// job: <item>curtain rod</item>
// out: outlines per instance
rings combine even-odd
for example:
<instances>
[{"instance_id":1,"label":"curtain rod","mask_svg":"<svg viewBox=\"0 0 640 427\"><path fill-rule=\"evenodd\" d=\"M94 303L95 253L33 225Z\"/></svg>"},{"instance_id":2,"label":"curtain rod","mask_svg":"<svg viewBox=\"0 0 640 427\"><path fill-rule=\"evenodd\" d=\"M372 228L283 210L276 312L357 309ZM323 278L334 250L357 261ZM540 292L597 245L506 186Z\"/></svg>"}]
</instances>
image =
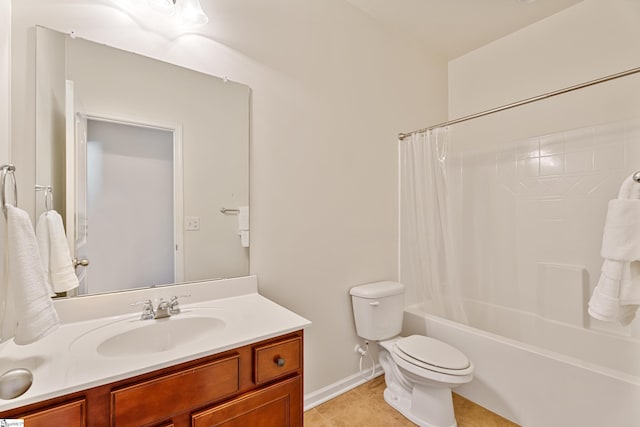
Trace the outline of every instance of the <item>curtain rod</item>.
<instances>
[{"instance_id":1,"label":"curtain rod","mask_svg":"<svg viewBox=\"0 0 640 427\"><path fill-rule=\"evenodd\" d=\"M636 67L628 70L579 84L519 101L491 109L452 120L431 126L426 128L420 129L405 133L399 133L398 138L402 140L413 134L429 131L434 129L451 125L463 122L513 108L531 103L566 93L598 84L634 74L640 73L640 67Z\"/></svg>"}]
</instances>

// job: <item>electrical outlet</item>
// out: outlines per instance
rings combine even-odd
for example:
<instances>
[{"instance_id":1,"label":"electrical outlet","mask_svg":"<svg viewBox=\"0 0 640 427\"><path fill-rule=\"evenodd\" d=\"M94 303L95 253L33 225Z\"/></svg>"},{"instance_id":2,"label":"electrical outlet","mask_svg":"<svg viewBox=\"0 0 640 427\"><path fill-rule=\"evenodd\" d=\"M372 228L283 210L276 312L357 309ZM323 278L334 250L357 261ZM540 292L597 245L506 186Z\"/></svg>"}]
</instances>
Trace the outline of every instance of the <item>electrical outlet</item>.
<instances>
[{"instance_id":1,"label":"electrical outlet","mask_svg":"<svg viewBox=\"0 0 640 427\"><path fill-rule=\"evenodd\" d=\"M200 229L200 218L195 216L189 216L185 217L185 230L188 231L196 231Z\"/></svg>"}]
</instances>

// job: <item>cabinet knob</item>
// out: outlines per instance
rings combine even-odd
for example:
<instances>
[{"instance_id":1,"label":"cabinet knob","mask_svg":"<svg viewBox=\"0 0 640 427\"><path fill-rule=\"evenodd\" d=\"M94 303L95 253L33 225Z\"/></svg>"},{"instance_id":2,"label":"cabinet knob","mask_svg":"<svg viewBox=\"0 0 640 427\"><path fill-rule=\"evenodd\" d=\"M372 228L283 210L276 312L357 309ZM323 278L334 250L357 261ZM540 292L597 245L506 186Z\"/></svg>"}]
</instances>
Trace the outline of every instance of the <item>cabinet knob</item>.
<instances>
[{"instance_id":1,"label":"cabinet knob","mask_svg":"<svg viewBox=\"0 0 640 427\"><path fill-rule=\"evenodd\" d=\"M283 367L285 365L286 361L285 359L279 356L277 356L274 360L274 361L279 367Z\"/></svg>"}]
</instances>

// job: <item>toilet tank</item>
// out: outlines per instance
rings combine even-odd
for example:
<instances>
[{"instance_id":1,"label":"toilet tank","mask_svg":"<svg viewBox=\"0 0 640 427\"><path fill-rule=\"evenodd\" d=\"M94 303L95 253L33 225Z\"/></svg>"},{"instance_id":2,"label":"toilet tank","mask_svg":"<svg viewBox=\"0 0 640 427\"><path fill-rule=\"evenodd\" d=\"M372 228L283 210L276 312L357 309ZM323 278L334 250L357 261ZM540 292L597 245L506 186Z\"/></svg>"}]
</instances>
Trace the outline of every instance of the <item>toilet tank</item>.
<instances>
[{"instance_id":1,"label":"toilet tank","mask_svg":"<svg viewBox=\"0 0 640 427\"><path fill-rule=\"evenodd\" d=\"M404 284L390 281L382 281L353 287L350 291L357 333L359 337L369 340L378 341L390 338L400 334L402 327L404 304Z\"/></svg>"}]
</instances>

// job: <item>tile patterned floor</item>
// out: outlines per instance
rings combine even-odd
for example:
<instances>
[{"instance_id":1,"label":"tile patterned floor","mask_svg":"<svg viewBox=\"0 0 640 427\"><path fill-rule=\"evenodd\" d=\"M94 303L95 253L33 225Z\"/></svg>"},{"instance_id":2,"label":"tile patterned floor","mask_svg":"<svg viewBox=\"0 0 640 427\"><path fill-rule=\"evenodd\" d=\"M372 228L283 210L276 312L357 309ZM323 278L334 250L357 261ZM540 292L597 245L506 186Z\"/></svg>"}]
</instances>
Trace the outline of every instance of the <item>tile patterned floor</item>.
<instances>
[{"instance_id":1,"label":"tile patterned floor","mask_svg":"<svg viewBox=\"0 0 640 427\"><path fill-rule=\"evenodd\" d=\"M310 410L304 413L304 427L373 427L406 426L411 427L416 426L384 402L383 393L385 387L384 376L379 377ZM458 427L518 427L517 425L485 409L462 397L454 394L454 406Z\"/></svg>"}]
</instances>

